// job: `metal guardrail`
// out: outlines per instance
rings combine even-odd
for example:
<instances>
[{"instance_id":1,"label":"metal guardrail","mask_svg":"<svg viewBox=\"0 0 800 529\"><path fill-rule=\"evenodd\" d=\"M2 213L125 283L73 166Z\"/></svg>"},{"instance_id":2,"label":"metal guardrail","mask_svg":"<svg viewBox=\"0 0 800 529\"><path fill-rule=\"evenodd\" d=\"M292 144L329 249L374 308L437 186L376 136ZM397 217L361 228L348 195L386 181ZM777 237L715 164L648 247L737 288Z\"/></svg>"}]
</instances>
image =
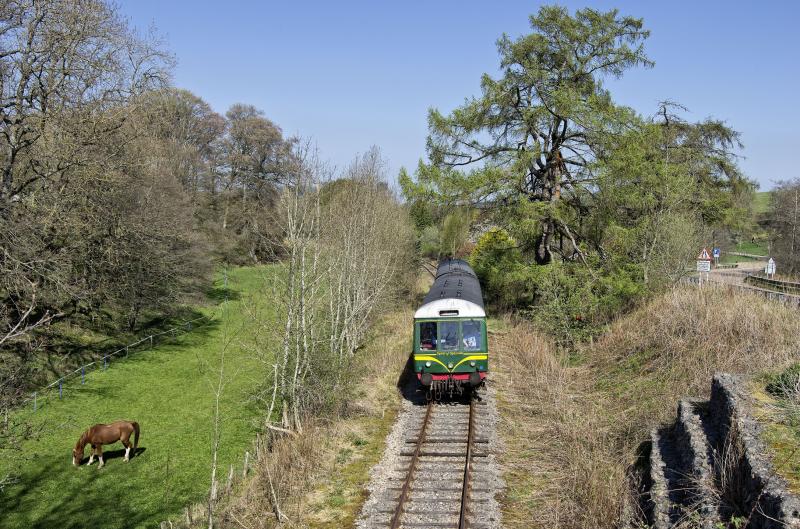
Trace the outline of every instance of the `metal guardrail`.
<instances>
[{"instance_id":1,"label":"metal guardrail","mask_svg":"<svg viewBox=\"0 0 800 529\"><path fill-rule=\"evenodd\" d=\"M97 365L99 369L106 370L110 364L110 360L115 357L123 357L127 358L133 349L147 342L150 350L154 345L155 339L166 335L177 336L179 331L187 332L193 329L196 322L203 321L198 326L209 322L213 319L202 315L201 317L186 321L179 325L161 332L149 335L133 343L105 355L97 360L81 366L47 385L32 392L30 396L18 402L20 408L32 402L34 411L57 390L59 399L63 398L64 383L69 379L74 378L80 375L82 385L86 383L86 376L92 366Z\"/></svg>"},{"instance_id":2,"label":"metal guardrail","mask_svg":"<svg viewBox=\"0 0 800 529\"><path fill-rule=\"evenodd\" d=\"M777 280L753 274L750 274L745 278L745 282L750 283L782 292L793 294L800 294L800 282L796 282Z\"/></svg>"},{"instance_id":3,"label":"metal guardrail","mask_svg":"<svg viewBox=\"0 0 800 529\"><path fill-rule=\"evenodd\" d=\"M708 284L715 288L726 288L741 292L759 294L771 300L779 302L789 307L800 310L800 295L797 295L783 292L779 292L758 287L718 282L711 282L703 281L702 286L705 288ZM680 281L687 284L692 284L697 285L699 282L699 278L695 276L686 276Z\"/></svg>"}]
</instances>

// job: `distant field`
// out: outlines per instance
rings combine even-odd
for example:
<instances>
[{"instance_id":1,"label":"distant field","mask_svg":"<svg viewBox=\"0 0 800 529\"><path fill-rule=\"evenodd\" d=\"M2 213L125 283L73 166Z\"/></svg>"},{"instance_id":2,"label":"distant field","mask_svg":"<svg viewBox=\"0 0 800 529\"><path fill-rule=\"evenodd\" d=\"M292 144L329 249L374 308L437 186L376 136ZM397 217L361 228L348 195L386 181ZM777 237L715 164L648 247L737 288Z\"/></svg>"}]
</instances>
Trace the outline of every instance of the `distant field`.
<instances>
[{"instance_id":1,"label":"distant field","mask_svg":"<svg viewBox=\"0 0 800 529\"><path fill-rule=\"evenodd\" d=\"M768 191L761 192L756 192L754 197L753 204L753 212L758 215L766 213L769 211L771 193Z\"/></svg>"},{"instance_id":2,"label":"distant field","mask_svg":"<svg viewBox=\"0 0 800 529\"><path fill-rule=\"evenodd\" d=\"M762 256L767 255L768 251L767 247L765 243L742 242L736 245L731 251L736 252ZM728 254L723 252L720 261L721 264L733 264L737 263L758 261L759 259L744 256Z\"/></svg>"},{"instance_id":3,"label":"distant field","mask_svg":"<svg viewBox=\"0 0 800 529\"><path fill-rule=\"evenodd\" d=\"M243 308L250 307L266 317L272 314L272 303L260 294L259 287L272 270L264 267L234 269L229 278L230 301L197 310L216 318L212 324L197 328L173 342L116 362L106 371L96 371L87 376L87 385L72 384L64 388L64 400L53 399L34 413L29 409L20 411L15 418L27 418L45 429L38 439L27 443L19 462L21 481L0 493L0 528L134 528L155 527L161 521L180 513L185 505L202 499L209 489L213 394L212 389L223 348L228 343L225 359L226 385L221 404L221 443L219 457L221 472L225 475L229 464L239 465L255 434L259 411L250 397L263 380L264 369L251 350L255 323ZM122 462L122 444L106 447L106 467L72 467L69 454L81 432L92 424L118 419L136 420L141 424L140 452L128 463ZM10 459L0 459L0 476L11 464Z\"/></svg>"},{"instance_id":4,"label":"distant field","mask_svg":"<svg viewBox=\"0 0 800 529\"><path fill-rule=\"evenodd\" d=\"M734 255L727 254L723 254L720 259L720 264L734 264L746 262L753 262L758 260L749 257Z\"/></svg>"}]
</instances>

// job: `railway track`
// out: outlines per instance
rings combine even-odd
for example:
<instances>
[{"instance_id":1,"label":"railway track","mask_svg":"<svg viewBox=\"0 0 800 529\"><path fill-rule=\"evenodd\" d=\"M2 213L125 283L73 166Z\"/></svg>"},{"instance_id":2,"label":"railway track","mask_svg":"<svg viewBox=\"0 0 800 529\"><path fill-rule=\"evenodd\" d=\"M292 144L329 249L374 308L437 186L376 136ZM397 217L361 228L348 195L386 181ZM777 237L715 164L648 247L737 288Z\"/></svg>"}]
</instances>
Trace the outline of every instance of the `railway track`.
<instances>
[{"instance_id":1,"label":"railway track","mask_svg":"<svg viewBox=\"0 0 800 529\"><path fill-rule=\"evenodd\" d=\"M416 406L419 417L415 430L408 431L403 441L404 447L395 462L382 512L388 515L387 525L390 529L421 528L485 529L490 525L480 522L481 505L489 501L490 490L479 486L483 463L488 455L488 439L481 436L481 411L485 403L471 399L469 403L439 403L432 401L425 406Z\"/></svg>"}]
</instances>

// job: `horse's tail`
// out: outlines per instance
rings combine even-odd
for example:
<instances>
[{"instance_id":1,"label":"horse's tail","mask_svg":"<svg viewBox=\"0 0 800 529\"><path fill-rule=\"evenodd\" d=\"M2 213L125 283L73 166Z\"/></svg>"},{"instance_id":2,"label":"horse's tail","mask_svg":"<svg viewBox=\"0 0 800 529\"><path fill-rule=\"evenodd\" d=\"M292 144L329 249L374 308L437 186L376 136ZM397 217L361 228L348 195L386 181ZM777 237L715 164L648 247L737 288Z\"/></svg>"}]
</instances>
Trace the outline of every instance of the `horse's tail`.
<instances>
[{"instance_id":1,"label":"horse's tail","mask_svg":"<svg viewBox=\"0 0 800 529\"><path fill-rule=\"evenodd\" d=\"M140 428L138 423L132 420L131 424L134 430L134 455L138 445L139 438L140 432Z\"/></svg>"}]
</instances>

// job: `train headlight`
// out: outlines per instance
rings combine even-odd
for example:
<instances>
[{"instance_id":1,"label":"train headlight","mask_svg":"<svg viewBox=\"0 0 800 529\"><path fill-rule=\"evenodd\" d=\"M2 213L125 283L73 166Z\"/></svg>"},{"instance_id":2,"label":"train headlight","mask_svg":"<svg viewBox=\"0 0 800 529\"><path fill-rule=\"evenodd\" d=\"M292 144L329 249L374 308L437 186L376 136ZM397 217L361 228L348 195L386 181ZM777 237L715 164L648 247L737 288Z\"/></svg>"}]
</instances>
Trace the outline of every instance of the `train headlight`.
<instances>
[{"instance_id":1,"label":"train headlight","mask_svg":"<svg viewBox=\"0 0 800 529\"><path fill-rule=\"evenodd\" d=\"M470 361L470 365L471 367L475 367L476 363L475 365L475 361Z\"/></svg>"},{"instance_id":2,"label":"train headlight","mask_svg":"<svg viewBox=\"0 0 800 529\"><path fill-rule=\"evenodd\" d=\"M454 367L453 363L451 362L449 363L448 364L448 368L451 369Z\"/></svg>"},{"instance_id":3,"label":"train headlight","mask_svg":"<svg viewBox=\"0 0 800 529\"><path fill-rule=\"evenodd\" d=\"M426 367L431 367L431 363L430 361L426 361L425 364Z\"/></svg>"}]
</instances>

